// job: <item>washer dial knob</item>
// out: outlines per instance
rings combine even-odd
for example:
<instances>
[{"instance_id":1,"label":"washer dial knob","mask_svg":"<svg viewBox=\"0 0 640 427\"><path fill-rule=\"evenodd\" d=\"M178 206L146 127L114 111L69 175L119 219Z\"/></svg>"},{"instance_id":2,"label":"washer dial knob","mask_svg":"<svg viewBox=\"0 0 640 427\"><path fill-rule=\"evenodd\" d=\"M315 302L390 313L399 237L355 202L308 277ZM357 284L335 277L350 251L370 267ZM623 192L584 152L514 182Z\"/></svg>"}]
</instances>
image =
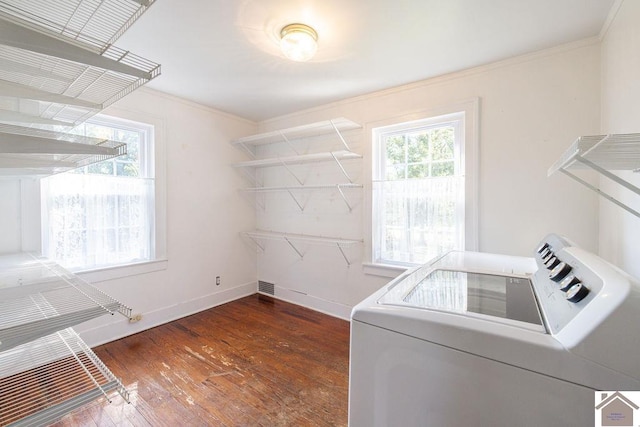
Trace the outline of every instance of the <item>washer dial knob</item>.
<instances>
[{"instance_id":1,"label":"washer dial knob","mask_svg":"<svg viewBox=\"0 0 640 427\"><path fill-rule=\"evenodd\" d=\"M537 250L537 253L542 254L544 250L548 249L549 248L549 244L548 243L544 243L544 244L540 246Z\"/></svg>"},{"instance_id":2,"label":"washer dial knob","mask_svg":"<svg viewBox=\"0 0 640 427\"><path fill-rule=\"evenodd\" d=\"M568 273L572 270L572 267L568 264L564 262L561 262L551 271L549 276L551 280L555 282L559 282L564 278L566 277Z\"/></svg>"},{"instance_id":3,"label":"washer dial knob","mask_svg":"<svg viewBox=\"0 0 640 427\"><path fill-rule=\"evenodd\" d=\"M579 283L579 279L574 275L573 274L566 276L560 283L560 290L564 292L566 292L574 285L578 283Z\"/></svg>"},{"instance_id":4,"label":"washer dial knob","mask_svg":"<svg viewBox=\"0 0 640 427\"><path fill-rule=\"evenodd\" d=\"M574 284L567 292L566 295L567 300L571 302L576 303L580 301L586 297L590 290L581 283Z\"/></svg>"},{"instance_id":5,"label":"washer dial knob","mask_svg":"<svg viewBox=\"0 0 640 427\"><path fill-rule=\"evenodd\" d=\"M556 257L554 256L549 257L544 263L547 269L551 270L555 268L556 266L560 264L561 261Z\"/></svg>"}]
</instances>

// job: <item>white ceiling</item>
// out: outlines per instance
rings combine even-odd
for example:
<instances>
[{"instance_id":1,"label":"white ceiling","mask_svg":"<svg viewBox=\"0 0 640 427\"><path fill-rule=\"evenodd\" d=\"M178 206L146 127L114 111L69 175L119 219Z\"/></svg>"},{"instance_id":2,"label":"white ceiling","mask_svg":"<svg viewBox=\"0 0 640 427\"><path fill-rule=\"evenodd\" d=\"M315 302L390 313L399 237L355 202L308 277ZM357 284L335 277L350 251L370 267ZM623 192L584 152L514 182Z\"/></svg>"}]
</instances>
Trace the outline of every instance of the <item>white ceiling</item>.
<instances>
[{"instance_id":1,"label":"white ceiling","mask_svg":"<svg viewBox=\"0 0 640 427\"><path fill-rule=\"evenodd\" d=\"M581 39L598 35L615 0L158 0L116 44L161 64L163 74L147 86L250 119L258 121L338 100L440 75ZM305 64L287 61L278 50L278 33L282 27L295 21L311 25L319 33L319 48L315 58Z\"/></svg>"}]
</instances>

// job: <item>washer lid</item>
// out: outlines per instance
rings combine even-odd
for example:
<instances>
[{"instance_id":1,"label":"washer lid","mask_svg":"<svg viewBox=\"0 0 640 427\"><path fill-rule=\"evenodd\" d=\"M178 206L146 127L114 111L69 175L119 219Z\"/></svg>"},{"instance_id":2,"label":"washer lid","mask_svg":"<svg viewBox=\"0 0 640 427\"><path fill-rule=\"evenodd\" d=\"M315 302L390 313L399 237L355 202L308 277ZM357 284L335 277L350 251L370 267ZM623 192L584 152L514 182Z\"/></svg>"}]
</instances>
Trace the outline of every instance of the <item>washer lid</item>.
<instances>
[{"instance_id":1,"label":"washer lid","mask_svg":"<svg viewBox=\"0 0 640 427\"><path fill-rule=\"evenodd\" d=\"M529 276L516 274L504 274L500 272L470 270L466 269L452 269L451 263L445 261L446 257L440 261L417 269L389 287L387 291L377 300L377 304L409 307L450 313L492 321L544 332L544 326Z\"/></svg>"}]
</instances>

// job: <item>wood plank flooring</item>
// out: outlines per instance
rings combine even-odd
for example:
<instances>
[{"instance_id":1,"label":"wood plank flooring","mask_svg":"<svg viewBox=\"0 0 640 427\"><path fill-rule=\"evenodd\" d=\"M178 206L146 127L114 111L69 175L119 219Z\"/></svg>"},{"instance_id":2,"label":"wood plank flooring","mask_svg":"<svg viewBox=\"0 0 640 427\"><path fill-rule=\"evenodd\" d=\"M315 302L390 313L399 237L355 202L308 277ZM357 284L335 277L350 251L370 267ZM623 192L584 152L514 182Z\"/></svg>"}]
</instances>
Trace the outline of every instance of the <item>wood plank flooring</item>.
<instances>
[{"instance_id":1,"label":"wood plank flooring","mask_svg":"<svg viewBox=\"0 0 640 427\"><path fill-rule=\"evenodd\" d=\"M58 427L69 426L347 426L349 333L349 323L308 309L259 295L253 295L96 348L95 352L131 392L131 404L126 403L116 394L109 405L102 399L70 414L54 425Z\"/></svg>"}]
</instances>

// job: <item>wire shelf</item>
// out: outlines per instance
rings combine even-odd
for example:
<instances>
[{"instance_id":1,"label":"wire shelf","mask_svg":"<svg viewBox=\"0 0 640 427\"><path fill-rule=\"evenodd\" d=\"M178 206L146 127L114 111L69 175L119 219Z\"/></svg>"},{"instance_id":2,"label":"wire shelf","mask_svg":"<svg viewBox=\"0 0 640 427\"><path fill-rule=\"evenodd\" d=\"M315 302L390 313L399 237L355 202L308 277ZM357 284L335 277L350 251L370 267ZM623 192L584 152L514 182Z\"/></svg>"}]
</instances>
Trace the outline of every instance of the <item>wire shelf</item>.
<instances>
[{"instance_id":1,"label":"wire shelf","mask_svg":"<svg viewBox=\"0 0 640 427\"><path fill-rule=\"evenodd\" d=\"M0 174L11 175L29 174L34 175L47 175L61 172L124 155L127 151L127 144L106 139L88 137L66 133L12 125L0 124Z\"/></svg>"},{"instance_id":2,"label":"wire shelf","mask_svg":"<svg viewBox=\"0 0 640 427\"><path fill-rule=\"evenodd\" d=\"M118 312L129 318L131 314L131 309L70 273L57 264L25 254L13 254L0 257L0 351L4 351L88 320L107 314Z\"/></svg>"},{"instance_id":3,"label":"wire shelf","mask_svg":"<svg viewBox=\"0 0 640 427\"><path fill-rule=\"evenodd\" d=\"M342 188L347 189L352 189L363 188L363 184L349 183L345 183L341 184L312 185L283 186L265 187L253 187L244 189L244 191L251 192L261 193L262 192L275 192L297 190L319 190L338 189Z\"/></svg>"},{"instance_id":4,"label":"wire shelf","mask_svg":"<svg viewBox=\"0 0 640 427\"><path fill-rule=\"evenodd\" d=\"M255 230L240 233L244 236L252 240L261 251L264 251L264 247L260 245L259 240L274 240L286 242L291 249L302 259L305 257L295 242L303 242L316 245L327 245L336 247L339 251L348 266L350 266L351 262L345 253L344 248L358 244L363 242L363 240L348 239L329 237L277 232L260 230Z\"/></svg>"},{"instance_id":5,"label":"wire shelf","mask_svg":"<svg viewBox=\"0 0 640 427\"><path fill-rule=\"evenodd\" d=\"M253 231L247 231L242 233L248 237L253 237L261 239L274 240L297 240L315 244L333 245L338 244L348 246L360 243L362 243L362 240L337 238L320 236L278 232L259 230L255 230Z\"/></svg>"},{"instance_id":6,"label":"wire shelf","mask_svg":"<svg viewBox=\"0 0 640 427\"><path fill-rule=\"evenodd\" d=\"M58 37L82 43L101 51L113 43L153 4L155 0L60 0L55 1L47 0L1 0L0 5L0 17L42 31L46 31Z\"/></svg>"},{"instance_id":7,"label":"wire shelf","mask_svg":"<svg viewBox=\"0 0 640 427\"><path fill-rule=\"evenodd\" d=\"M587 136L579 137L549 170L548 176L559 171L590 189L639 218L640 212L613 196L573 173L572 170L581 169L593 170L630 191L640 197L640 188L614 171L640 171L640 133L632 134L616 134Z\"/></svg>"},{"instance_id":8,"label":"wire shelf","mask_svg":"<svg viewBox=\"0 0 640 427\"><path fill-rule=\"evenodd\" d=\"M359 124L345 118L338 118L309 124L268 132L253 135L232 140L232 144L241 145L258 145L267 144L309 137L327 135L336 132L342 132L362 128Z\"/></svg>"},{"instance_id":9,"label":"wire shelf","mask_svg":"<svg viewBox=\"0 0 640 427\"><path fill-rule=\"evenodd\" d=\"M160 65L111 46L99 56L97 61L93 61L90 52L80 52L76 61L8 45L0 45L0 88L4 99L3 109L16 113L21 113L32 117L58 121L70 126L74 126L84 121L108 106L132 92L160 74ZM99 61L103 58L108 58L114 61L103 64ZM0 120L9 122L12 118L3 117L0 111ZM125 73L117 66L126 65ZM83 54L90 55L84 59Z\"/></svg>"},{"instance_id":10,"label":"wire shelf","mask_svg":"<svg viewBox=\"0 0 640 427\"><path fill-rule=\"evenodd\" d=\"M298 191L319 190L337 190L350 212L354 209L349 202L343 190L350 189L359 189L363 188L363 184L349 183L344 183L342 184L312 185L282 186L266 187L253 187L244 189L243 191L254 193L264 193L287 192L292 198L301 211L304 211L304 207L298 199L293 193Z\"/></svg>"},{"instance_id":11,"label":"wire shelf","mask_svg":"<svg viewBox=\"0 0 640 427\"><path fill-rule=\"evenodd\" d=\"M64 330L0 353L0 425L23 426L36 426L45 425L55 421L67 413L101 396L108 397L108 393L114 390L118 391L125 400L129 400L128 393L122 384L109 370L71 328Z\"/></svg>"},{"instance_id":12,"label":"wire shelf","mask_svg":"<svg viewBox=\"0 0 640 427\"><path fill-rule=\"evenodd\" d=\"M636 170L640 169L640 134L636 133L634 134L620 134L585 136L579 137L553 166L549 169L549 175L560 169L577 168L588 169L591 167L580 160L585 159L596 164L605 169L610 170Z\"/></svg>"},{"instance_id":13,"label":"wire shelf","mask_svg":"<svg viewBox=\"0 0 640 427\"><path fill-rule=\"evenodd\" d=\"M247 161L234 164L233 166L238 168L247 167L266 167L286 165L297 164L311 163L335 160L341 160L358 159L362 158L362 155L349 151L344 150L332 152L307 154L292 156L272 158L260 159Z\"/></svg>"}]
</instances>

